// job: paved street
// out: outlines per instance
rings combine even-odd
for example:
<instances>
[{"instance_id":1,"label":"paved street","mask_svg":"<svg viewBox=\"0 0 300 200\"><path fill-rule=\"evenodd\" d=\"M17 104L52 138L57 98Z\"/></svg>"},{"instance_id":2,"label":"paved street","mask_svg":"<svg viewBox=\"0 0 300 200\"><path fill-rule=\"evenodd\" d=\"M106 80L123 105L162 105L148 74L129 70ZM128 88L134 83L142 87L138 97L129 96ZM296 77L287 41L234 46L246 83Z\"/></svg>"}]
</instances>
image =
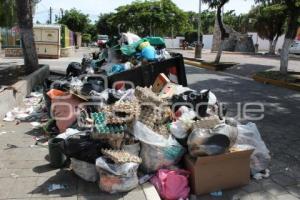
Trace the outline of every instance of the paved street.
<instances>
[{"instance_id":1,"label":"paved street","mask_svg":"<svg viewBox=\"0 0 300 200\"><path fill-rule=\"evenodd\" d=\"M265 106L265 117L261 120L255 122L259 129L263 138L271 152L272 158L272 162L270 167L271 173L271 178L259 181L252 181L249 185L242 188L227 191L223 191L223 196L219 198L214 198L208 195L197 199L268 199L289 200L300 199L300 132L299 116L300 110L300 93L290 90L269 85L260 84L244 77L249 75L236 76L230 74L238 74L239 70L229 69L226 73L210 71L189 66L187 66L187 73L189 86L198 90L206 88L211 89L221 101L228 103L228 116L235 116L237 113L237 104L240 103L244 104L248 102L262 102ZM0 122L4 126L0 128L0 199L87 199L151 199L146 197L146 192L140 188L125 195L107 195L99 192L96 184L89 184L79 179L67 169L59 170L53 170L48 165L47 156L48 150L43 147L29 147L34 144L33 137L40 134L39 131L32 130L30 124L21 124L16 126L14 123L6 123ZM235 62L232 57L239 57L241 63L246 65L250 64L253 68L257 69L258 63L270 65L278 66L278 61L271 59L253 58L250 56L240 55L236 56L232 55L224 55L224 59ZM51 70L57 70L64 71L67 64L70 60L76 59L80 60L84 51L77 52L76 57L72 58L56 60L41 60L41 63L49 62ZM62 191L49 193L47 189L50 183L62 183L67 185L68 189ZM300 61L291 61L291 65L296 69ZM18 148L7 149L7 144L12 144L17 146ZM269 69L265 65L262 70Z\"/></svg>"},{"instance_id":2,"label":"paved street","mask_svg":"<svg viewBox=\"0 0 300 200\"><path fill-rule=\"evenodd\" d=\"M220 72L214 72L193 67L187 67L188 81L189 86L197 90L206 88L211 89L222 102L228 102L229 116L236 116L237 112L237 104L240 103L244 104L248 102L262 102L265 106L265 115L264 119L255 122L260 130L263 139L271 152L272 160L270 168L271 172L271 178L260 181L253 181L246 187L228 192L225 192L224 199L231 199L233 194L241 194L242 199L295 199L300 198L300 153L299 149L300 143L300 136L299 132L300 128L299 120L300 106L300 93L290 90L269 85L261 84L251 80L248 80Z\"/></svg>"},{"instance_id":3,"label":"paved street","mask_svg":"<svg viewBox=\"0 0 300 200\"><path fill-rule=\"evenodd\" d=\"M272 70L279 70L280 64L280 58L278 57L271 57L259 55L236 54L232 53L228 53L224 52L222 55L221 60L223 62L232 62L239 63L239 64L225 71L234 74L243 76L250 77L259 71ZM295 59L294 58L290 58L289 65L289 70L292 71L300 71L300 60L299 58ZM213 61L215 58L216 53L211 53L210 50L203 50L202 59L206 61ZM173 49L169 51L181 53L185 57L195 58L194 57L194 50L189 50L185 51L177 49Z\"/></svg>"}]
</instances>

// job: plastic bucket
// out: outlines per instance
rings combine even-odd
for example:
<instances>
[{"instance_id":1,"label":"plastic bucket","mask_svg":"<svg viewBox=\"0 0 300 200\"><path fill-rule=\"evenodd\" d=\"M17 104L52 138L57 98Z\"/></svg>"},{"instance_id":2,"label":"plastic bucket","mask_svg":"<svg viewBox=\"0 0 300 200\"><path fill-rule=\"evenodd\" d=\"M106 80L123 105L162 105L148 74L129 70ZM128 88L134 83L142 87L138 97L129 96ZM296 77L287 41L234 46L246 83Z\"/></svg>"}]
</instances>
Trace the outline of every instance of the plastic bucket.
<instances>
[{"instance_id":1,"label":"plastic bucket","mask_svg":"<svg viewBox=\"0 0 300 200\"><path fill-rule=\"evenodd\" d=\"M66 161L66 157L62 151L64 147L64 139L60 138L53 138L48 141L49 153L50 165L55 168L60 168L64 166Z\"/></svg>"}]
</instances>

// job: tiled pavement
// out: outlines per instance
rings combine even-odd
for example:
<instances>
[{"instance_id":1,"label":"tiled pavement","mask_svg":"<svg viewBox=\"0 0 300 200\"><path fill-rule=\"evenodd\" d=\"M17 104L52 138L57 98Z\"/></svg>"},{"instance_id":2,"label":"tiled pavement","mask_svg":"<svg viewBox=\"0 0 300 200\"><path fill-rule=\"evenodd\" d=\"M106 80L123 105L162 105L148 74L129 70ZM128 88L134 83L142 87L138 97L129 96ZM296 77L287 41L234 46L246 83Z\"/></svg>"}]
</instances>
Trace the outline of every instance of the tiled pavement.
<instances>
[{"instance_id":1,"label":"tiled pavement","mask_svg":"<svg viewBox=\"0 0 300 200\"><path fill-rule=\"evenodd\" d=\"M73 200L77 199L84 200L102 199L113 200L117 199L128 200L134 200L159 199L155 190L150 184L146 184L126 194L114 194L114 195L102 193L96 183L89 183L82 180L75 175L68 169L52 169L49 165L47 160L48 148L38 146L32 147L35 142L33 139L34 136L39 135L40 130L32 130L30 124L23 124L15 125L15 123L8 123L0 122L4 126L0 128L0 199L60 199ZM51 184L65 184L68 189L48 192L48 186ZM13 145L18 146L15 148L9 148L8 145Z\"/></svg>"}]
</instances>

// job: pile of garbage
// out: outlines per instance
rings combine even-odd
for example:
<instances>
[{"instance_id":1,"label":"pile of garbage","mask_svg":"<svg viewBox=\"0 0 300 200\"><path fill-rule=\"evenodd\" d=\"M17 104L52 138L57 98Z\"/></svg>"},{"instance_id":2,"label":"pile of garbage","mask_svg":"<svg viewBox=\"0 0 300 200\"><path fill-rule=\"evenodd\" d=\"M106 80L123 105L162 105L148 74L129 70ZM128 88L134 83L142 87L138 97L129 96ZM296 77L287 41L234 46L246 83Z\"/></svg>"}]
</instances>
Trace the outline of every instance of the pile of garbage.
<instances>
[{"instance_id":1,"label":"pile of garbage","mask_svg":"<svg viewBox=\"0 0 300 200\"><path fill-rule=\"evenodd\" d=\"M78 63L74 62L70 63L67 72L67 76L78 76L83 73L94 74L102 74L110 76L119 73L142 66L150 62L160 61L166 59L171 58L171 55L166 51L166 47L164 39L160 37L151 37L141 38L133 33L127 32L129 33L122 33L120 38L113 38L106 43L101 47L101 51L92 53L92 59L87 55L83 58L82 63Z\"/></svg>"},{"instance_id":2,"label":"pile of garbage","mask_svg":"<svg viewBox=\"0 0 300 200\"><path fill-rule=\"evenodd\" d=\"M127 88L124 84L118 84L113 88L106 88L101 79L92 76L80 78L82 71L78 74L74 67L67 67L67 77L60 80L47 80L44 85L43 93L32 93L30 97L25 100L25 109L15 109L7 114L5 120L10 121L16 120L33 121L38 119L41 123L46 116L49 120L43 127L44 133L49 136L49 150L50 164L54 167L59 168L64 167L69 159L74 173L86 181L96 182L101 190L110 193L127 192L148 181L154 185L163 199L185 199L189 197L190 191L190 185L189 178L192 174L183 164L184 156L194 159L227 154L233 151L241 151L247 149L253 150L250 161L251 174L256 177L261 178L265 175L260 173L266 171L271 159L267 148L255 124L251 123L244 125L233 119L226 117L226 110L212 91L205 89L199 91L174 83L163 73L159 74L152 86ZM163 49L163 42L158 38L141 38L123 35L122 45L119 50L113 51L106 49L102 53L114 54L118 51L132 59L128 64L123 64L118 61L107 61L112 57L108 56L101 65L100 69L104 68L107 74L121 73L134 63L136 58L141 62L159 59L168 55ZM157 54L157 49L153 49L152 44L162 47L161 54Z\"/></svg>"}]
</instances>

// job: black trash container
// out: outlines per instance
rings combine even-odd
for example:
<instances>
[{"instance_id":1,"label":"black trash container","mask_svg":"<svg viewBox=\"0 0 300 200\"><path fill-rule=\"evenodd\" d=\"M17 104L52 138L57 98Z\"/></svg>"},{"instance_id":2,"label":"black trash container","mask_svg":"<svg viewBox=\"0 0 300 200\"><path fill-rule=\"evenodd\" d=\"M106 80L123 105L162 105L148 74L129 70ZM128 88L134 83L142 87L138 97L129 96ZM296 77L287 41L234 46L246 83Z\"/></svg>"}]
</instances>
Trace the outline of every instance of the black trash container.
<instances>
[{"instance_id":1,"label":"black trash container","mask_svg":"<svg viewBox=\"0 0 300 200\"><path fill-rule=\"evenodd\" d=\"M63 154L64 143L64 139L60 138L53 138L48 141L49 153L50 165L55 168L59 168L64 167L65 164L67 159L64 153Z\"/></svg>"}]
</instances>

